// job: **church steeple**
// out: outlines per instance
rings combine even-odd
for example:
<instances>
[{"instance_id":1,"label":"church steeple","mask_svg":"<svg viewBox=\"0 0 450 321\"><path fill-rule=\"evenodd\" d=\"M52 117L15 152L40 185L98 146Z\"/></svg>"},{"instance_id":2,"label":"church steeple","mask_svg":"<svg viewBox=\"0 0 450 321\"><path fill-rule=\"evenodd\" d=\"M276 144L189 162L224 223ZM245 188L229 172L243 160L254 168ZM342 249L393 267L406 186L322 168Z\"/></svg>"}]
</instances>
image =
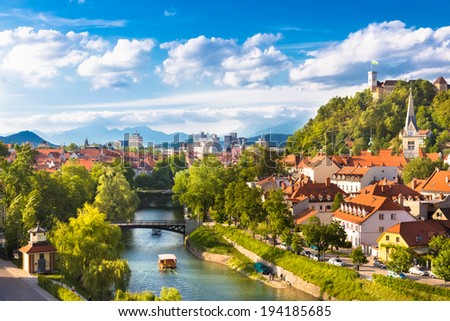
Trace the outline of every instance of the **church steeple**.
<instances>
[{"instance_id":1,"label":"church steeple","mask_svg":"<svg viewBox=\"0 0 450 321\"><path fill-rule=\"evenodd\" d=\"M417 125L416 124L416 120L415 116L413 98L412 91L412 87L410 87L410 93L408 101L408 106L404 131L409 131L413 130L418 131Z\"/></svg>"}]
</instances>

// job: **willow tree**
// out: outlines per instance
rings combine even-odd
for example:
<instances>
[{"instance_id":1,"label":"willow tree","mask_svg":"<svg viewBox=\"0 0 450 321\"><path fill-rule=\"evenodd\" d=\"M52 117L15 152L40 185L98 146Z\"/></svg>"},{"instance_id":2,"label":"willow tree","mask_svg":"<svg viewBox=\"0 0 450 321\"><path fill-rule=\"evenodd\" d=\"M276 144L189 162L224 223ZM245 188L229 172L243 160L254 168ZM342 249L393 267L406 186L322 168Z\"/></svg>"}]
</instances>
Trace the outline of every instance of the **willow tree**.
<instances>
[{"instance_id":1,"label":"willow tree","mask_svg":"<svg viewBox=\"0 0 450 321\"><path fill-rule=\"evenodd\" d=\"M102 299L106 297L110 288L124 289L129 282L130 272L127 262L120 260L120 253L123 247L121 240L121 232L119 227L109 224L106 220L106 214L101 213L97 207L87 204L83 208L78 211L78 217L70 218L68 223L59 223L55 229L51 234L51 240L57 249L58 256L62 263L63 272L70 277L82 282L83 286L87 289L94 298Z\"/></svg>"}]
</instances>

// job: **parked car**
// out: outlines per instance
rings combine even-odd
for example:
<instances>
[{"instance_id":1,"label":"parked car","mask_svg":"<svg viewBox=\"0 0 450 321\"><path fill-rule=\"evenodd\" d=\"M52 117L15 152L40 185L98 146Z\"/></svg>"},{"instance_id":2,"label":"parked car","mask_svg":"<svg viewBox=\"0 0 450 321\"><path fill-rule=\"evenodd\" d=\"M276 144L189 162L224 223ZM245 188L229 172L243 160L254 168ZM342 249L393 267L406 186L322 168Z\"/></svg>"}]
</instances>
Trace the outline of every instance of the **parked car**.
<instances>
[{"instance_id":1,"label":"parked car","mask_svg":"<svg viewBox=\"0 0 450 321\"><path fill-rule=\"evenodd\" d=\"M428 271L429 276L433 278L439 278L434 272L430 270L431 271Z\"/></svg>"},{"instance_id":2,"label":"parked car","mask_svg":"<svg viewBox=\"0 0 450 321\"><path fill-rule=\"evenodd\" d=\"M413 266L415 267L411 267L408 272L412 274L414 274L422 276L428 276L429 274L428 272L420 268L421 267Z\"/></svg>"},{"instance_id":3,"label":"parked car","mask_svg":"<svg viewBox=\"0 0 450 321\"><path fill-rule=\"evenodd\" d=\"M254 265L255 270L259 273L264 274L266 275L271 273L271 272L270 268L266 266L266 265L261 262L256 262Z\"/></svg>"},{"instance_id":4,"label":"parked car","mask_svg":"<svg viewBox=\"0 0 450 321\"><path fill-rule=\"evenodd\" d=\"M309 257L314 260L319 261L323 261L323 257L318 254L312 253Z\"/></svg>"},{"instance_id":5,"label":"parked car","mask_svg":"<svg viewBox=\"0 0 450 321\"><path fill-rule=\"evenodd\" d=\"M304 250L300 252L300 255L308 257L310 257L312 253L310 251Z\"/></svg>"},{"instance_id":6,"label":"parked car","mask_svg":"<svg viewBox=\"0 0 450 321\"><path fill-rule=\"evenodd\" d=\"M373 265L373 266L378 268L385 269L387 268L385 264L382 262L378 260L374 260Z\"/></svg>"},{"instance_id":7,"label":"parked car","mask_svg":"<svg viewBox=\"0 0 450 321\"><path fill-rule=\"evenodd\" d=\"M408 278L407 277L404 273L400 272L401 273L397 273L391 270L388 270L387 272L387 276L390 277L404 279Z\"/></svg>"},{"instance_id":8,"label":"parked car","mask_svg":"<svg viewBox=\"0 0 450 321\"><path fill-rule=\"evenodd\" d=\"M338 266L346 266L346 263L339 258L330 258L328 261L328 263Z\"/></svg>"}]
</instances>

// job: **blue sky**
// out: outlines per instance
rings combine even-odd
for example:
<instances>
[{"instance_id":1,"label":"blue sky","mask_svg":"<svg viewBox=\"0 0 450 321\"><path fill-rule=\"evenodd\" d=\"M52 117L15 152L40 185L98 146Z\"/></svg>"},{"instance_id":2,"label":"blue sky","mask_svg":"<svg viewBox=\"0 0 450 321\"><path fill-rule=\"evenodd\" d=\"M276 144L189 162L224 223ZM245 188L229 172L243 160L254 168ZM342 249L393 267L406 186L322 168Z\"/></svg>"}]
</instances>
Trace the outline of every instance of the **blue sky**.
<instances>
[{"instance_id":1,"label":"blue sky","mask_svg":"<svg viewBox=\"0 0 450 321\"><path fill-rule=\"evenodd\" d=\"M318 107L337 95L353 95L356 91L364 89L371 60L377 59L380 80L422 78L433 80L441 75L450 80L450 30L448 16L450 1L438 0L426 4L422 1L274 1L132 0L49 0L43 1L12 0L0 2L0 135L27 129L50 133L58 132L89 124L101 124L111 128L145 125L168 133L179 131L191 133L202 130L222 134L233 131L246 134L280 125L296 129L315 113Z\"/></svg>"}]
</instances>

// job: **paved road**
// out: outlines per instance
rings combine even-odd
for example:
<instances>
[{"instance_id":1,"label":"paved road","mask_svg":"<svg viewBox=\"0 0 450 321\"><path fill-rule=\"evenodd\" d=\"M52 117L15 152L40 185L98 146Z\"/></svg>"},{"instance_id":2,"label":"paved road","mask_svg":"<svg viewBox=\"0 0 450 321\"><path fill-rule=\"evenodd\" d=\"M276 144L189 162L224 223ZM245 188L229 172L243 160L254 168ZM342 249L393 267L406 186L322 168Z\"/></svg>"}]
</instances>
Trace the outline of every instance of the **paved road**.
<instances>
[{"instance_id":1,"label":"paved road","mask_svg":"<svg viewBox=\"0 0 450 321\"><path fill-rule=\"evenodd\" d=\"M17 269L12 263L0 259L0 301L55 301L56 299L37 285L37 278L29 276L29 274L22 270Z\"/></svg>"}]
</instances>

